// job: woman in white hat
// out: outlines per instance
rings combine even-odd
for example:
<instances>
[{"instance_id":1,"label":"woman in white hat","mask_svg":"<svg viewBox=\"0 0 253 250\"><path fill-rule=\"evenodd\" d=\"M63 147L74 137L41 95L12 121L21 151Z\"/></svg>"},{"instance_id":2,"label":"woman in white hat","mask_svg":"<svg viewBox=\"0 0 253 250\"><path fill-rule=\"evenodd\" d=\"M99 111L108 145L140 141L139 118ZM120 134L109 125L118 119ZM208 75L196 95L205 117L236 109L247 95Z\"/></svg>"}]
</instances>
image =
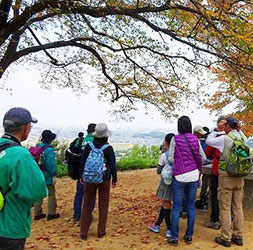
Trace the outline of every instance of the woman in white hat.
<instances>
[{"instance_id":1,"label":"woman in white hat","mask_svg":"<svg viewBox=\"0 0 253 250\"><path fill-rule=\"evenodd\" d=\"M98 190L99 201L98 205L99 211L99 221L97 233L98 237L101 238L106 234L106 224L108 215L109 201L110 187L111 179L112 177L112 185L113 189L116 185L117 179L117 173L115 156L114 152L113 147L108 144L108 139L111 135L111 131L108 129L107 125L103 123L98 123L95 128L95 132L93 133L94 141L87 144L82 154L81 165L80 164L81 172L82 180L81 180L84 184L84 204L82 210L80 225L80 235L83 240L87 239L88 232L92 219L92 211L93 207L92 205L95 198L97 190ZM97 177L93 178L92 173L92 168L96 168L94 162L96 162L96 153L93 154L94 151L98 152L100 148L103 152L104 158L103 171L101 181L97 181ZM99 153L98 156L99 159Z\"/></svg>"}]
</instances>

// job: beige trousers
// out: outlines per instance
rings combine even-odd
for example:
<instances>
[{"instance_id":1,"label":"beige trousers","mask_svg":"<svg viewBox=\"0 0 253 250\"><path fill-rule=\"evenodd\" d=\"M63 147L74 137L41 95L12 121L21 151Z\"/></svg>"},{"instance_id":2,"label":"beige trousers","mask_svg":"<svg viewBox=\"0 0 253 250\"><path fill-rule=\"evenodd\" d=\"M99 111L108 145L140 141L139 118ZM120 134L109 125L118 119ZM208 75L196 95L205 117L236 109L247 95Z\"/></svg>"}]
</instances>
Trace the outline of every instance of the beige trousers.
<instances>
[{"instance_id":1,"label":"beige trousers","mask_svg":"<svg viewBox=\"0 0 253 250\"><path fill-rule=\"evenodd\" d=\"M49 194L48 195L48 214L52 215L56 214L56 206L57 208L56 199L56 195L55 188L54 184L48 184L47 186ZM43 200L41 200L41 201L34 204L34 215L37 216L42 214L42 208Z\"/></svg>"},{"instance_id":2,"label":"beige trousers","mask_svg":"<svg viewBox=\"0 0 253 250\"><path fill-rule=\"evenodd\" d=\"M229 176L226 172L219 172L219 177L218 196L220 213L221 231L221 235L222 239L230 242L232 236L238 238L242 238L243 234L243 230L244 218L242 205L244 189L243 190L244 184L244 179L241 177L233 177Z\"/></svg>"}]
</instances>

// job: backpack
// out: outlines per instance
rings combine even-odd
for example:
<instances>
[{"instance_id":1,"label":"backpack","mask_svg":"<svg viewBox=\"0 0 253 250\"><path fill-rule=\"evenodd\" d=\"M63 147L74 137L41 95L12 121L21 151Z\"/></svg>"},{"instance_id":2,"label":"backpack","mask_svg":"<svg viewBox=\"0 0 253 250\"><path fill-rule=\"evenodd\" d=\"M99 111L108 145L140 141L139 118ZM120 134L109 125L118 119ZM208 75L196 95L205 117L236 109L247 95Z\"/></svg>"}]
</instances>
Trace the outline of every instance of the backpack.
<instances>
[{"instance_id":1,"label":"backpack","mask_svg":"<svg viewBox=\"0 0 253 250\"><path fill-rule=\"evenodd\" d=\"M105 149L110 145L108 144L103 145L101 148L95 148L93 142L89 142L89 147L90 145L91 150L85 164L84 169L83 175L82 177L84 182L90 183L99 184L103 182L103 175L104 159L104 155L103 150Z\"/></svg>"},{"instance_id":2,"label":"backpack","mask_svg":"<svg viewBox=\"0 0 253 250\"><path fill-rule=\"evenodd\" d=\"M39 166L42 171L45 172L45 170L41 163L41 157L43 153L43 151L47 148L51 147L50 145L46 145L42 147L37 146L31 147L30 146L29 151L33 157L36 162Z\"/></svg>"},{"instance_id":3,"label":"backpack","mask_svg":"<svg viewBox=\"0 0 253 250\"><path fill-rule=\"evenodd\" d=\"M250 149L249 147L243 139L237 139L235 135L231 134L227 135L234 141L232 148L231 147L229 158L226 165L227 170L226 168L228 174L233 177L241 177L249 175L252 167L252 158L250 155Z\"/></svg>"},{"instance_id":4,"label":"backpack","mask_svg":"<svg viewBox=\"0 0 253 250\"><path fill-rule=\"evenodd\" d=\"M79 177L79 168L81 157L81 153L76 153L72 152L70 148L68 148L65 152L65 159L67 163L68 173L68 174L73 180L77 180Z\"/></svg>"},{"instance_id":5,"label":"backpack","mask_svg":"<svg viewBox=\"0 0 253 250\"><path fill-rule=\"evenodd\" d=\"M169 163L168 159L169 155L168 151L165 152L166 158L166 163L162 170L161 175L165 183L165 184L170 185L172 181L173 166Z\"/></svg>"},{"instance_id":6,"label":"backpack","mask_svg":"<svg viewBox=\"0 0 253 250\"><path fill-rule=\"evenodd\" d=\"M0 147L0 152L1 152L6 149L10 147L16 146L20 146L21 145L15 142L5 142L1 144ZM4 198L10 190L10 187L5 193L1 192L1 186L0 188L0 212L3 209L4 205Z\"/></svg>"},{"instance_id":7,"label":"backpack","mask_svg":"<svg viewBox=\"0 0 253 250\"><path fill-rule=\"evenodd\" d=\"M68 173L69 177L75 180L79 179L79 167L81 158L82 146L83 138L81 139L76 138L72 143L71 143L69 147L65 152L65 159L67 163ZM76 146L77 140L79 140L78 144Z\"/></svg>"}]
</instances>

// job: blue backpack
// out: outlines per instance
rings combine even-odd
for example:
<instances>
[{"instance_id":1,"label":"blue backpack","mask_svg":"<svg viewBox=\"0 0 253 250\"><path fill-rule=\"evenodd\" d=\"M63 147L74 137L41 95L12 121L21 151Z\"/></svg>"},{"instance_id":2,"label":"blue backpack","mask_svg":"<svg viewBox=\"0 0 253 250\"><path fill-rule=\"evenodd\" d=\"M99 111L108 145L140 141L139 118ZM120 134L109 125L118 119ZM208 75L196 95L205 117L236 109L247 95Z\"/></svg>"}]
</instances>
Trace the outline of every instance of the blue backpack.
<instances>
[{"instance_id":1,"label":"blue backpack","mask_svg":"<svg viewBox=\"0 0 253 250\"><path fill-rule=\"evenodd\" d=\"M90 183L99 184L103 182L103 175L104 159L104 155L103 150L105 149L110 145L108 144L103 145L101 148L95 148L93 142L89 142L89 147L90 145L91 150L85 164L84 169L83 175L82 177L84 182Z\"/></svg>"}]
</instances>

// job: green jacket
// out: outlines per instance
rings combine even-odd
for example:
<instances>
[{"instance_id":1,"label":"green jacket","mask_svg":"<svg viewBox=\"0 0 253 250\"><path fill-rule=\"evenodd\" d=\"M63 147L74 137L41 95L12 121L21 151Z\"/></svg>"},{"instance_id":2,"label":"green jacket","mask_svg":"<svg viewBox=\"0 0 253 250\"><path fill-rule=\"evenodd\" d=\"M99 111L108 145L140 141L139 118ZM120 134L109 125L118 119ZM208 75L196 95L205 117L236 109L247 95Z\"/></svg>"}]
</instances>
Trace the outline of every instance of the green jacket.
<instances>
[{"instance_id":1,"label":"green jacket","mask_svg":"<svg viewBox=\"0 0 253 250\"><path fill-rule=\"evenodd\" d=\"M45 170L43 173L45 178L46 184L52 184L53 182L53 177L57 175L57 170L56 157L54 149L51 147L49 147L45 149L42 154L42 160L41 165L42 163L43 167ZM38 146L41 147L45 146L50 144L42 143Z\"/></svg>"},{"instance_id":2,"label":"green jacket","mask_svg":"<svg viewBox=\"0 0 253 250\"><path fill-rule=\"evenodd\" d=\"M9 189L11 190L6 194L4 207L0 212L0 237L3 237L15 239L20 239L29 237L30 233L32 215L31 212L31 208L36 201L39 201L48 195L48 191L46 185L44 177L41 171L28 150L20 146L14 146L6 149L0 153L0 184L2 192L4 193ZM0 138L0 144L10 139Z\"/></svg>"},{"instance_id":3,"label":"green jacket","mask_svg":"<svg viewBox=\"0 0 253 250\"><path fill-rule=\"evenodd\" d=\"M93 142L94 140L93 134L92 133L88 133L90 134L87 134L85 138L83 140L82 145L82 149L83 151L88 142Z\"/></svg>"}]
</instances>

